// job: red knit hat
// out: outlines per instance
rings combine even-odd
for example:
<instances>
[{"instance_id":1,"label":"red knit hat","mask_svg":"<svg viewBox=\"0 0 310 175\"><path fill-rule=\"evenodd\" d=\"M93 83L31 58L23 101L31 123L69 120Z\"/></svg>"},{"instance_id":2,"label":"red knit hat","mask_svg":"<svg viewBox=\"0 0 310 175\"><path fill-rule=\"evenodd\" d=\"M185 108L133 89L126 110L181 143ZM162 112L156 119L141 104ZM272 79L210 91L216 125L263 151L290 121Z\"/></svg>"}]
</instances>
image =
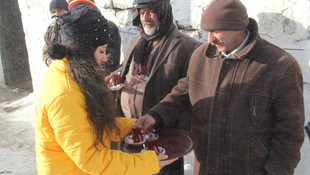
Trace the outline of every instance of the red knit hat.
<instances>
[{"instance_id":1,"label":"red knit hat","mask_svg":"<svg viewBox=\"0 0 310 175\"><path fill-rule=\"evenodd\" d=\"M208 6L202 15L201 22L201 29L210 31L215 30L227 30L234 31L241 30L245 29L248 25L249 24L249 20L245 6L239 1L241 0L213 0Z\"/></svg>"},{"instance_id":2,"label":"red knit hat","mask_svg":"<svg viewBox=\"0 0 310 175\"><path fill-rule=\"evenodd\" d=\"M94 0L68 0L69 7L68 5L69 11L71 7L78 4L87 4L91 6L95 9L97 8L95 3Z\"/></svg>"}]
</instances>

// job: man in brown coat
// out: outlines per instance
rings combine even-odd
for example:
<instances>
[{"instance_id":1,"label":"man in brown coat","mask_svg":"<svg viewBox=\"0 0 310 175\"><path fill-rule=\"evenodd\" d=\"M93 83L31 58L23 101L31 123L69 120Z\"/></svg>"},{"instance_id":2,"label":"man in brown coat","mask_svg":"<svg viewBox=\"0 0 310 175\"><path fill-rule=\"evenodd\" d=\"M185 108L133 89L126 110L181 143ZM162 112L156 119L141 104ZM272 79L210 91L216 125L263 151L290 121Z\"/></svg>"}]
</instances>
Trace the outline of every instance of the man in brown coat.
<instances>
[{"instance_id":1,"label":"man in brown coat","mask_svg":"<svg viewBox=\"0 0 310 175\"><path fill-rule=\"evenodd\" d=\"M178 120L178 113L184 109L191 107L191 122L192 132L197 136L199 141L195 151L196 158L194 174L205 175L292 175L300 159L300 148L304 139L303 126L304 122L303 79L299 65L293 57L278 47L266 41L259 36L257 21L248 17L245 6L238 0L213 0L208 6L201 19L201 28L208 32L208 42L196 49L192 56L186 77L180 80L171 93L139 120L145 130L154 125L166 127Z\"/></svg>"},{"instance_id":2,"label":"man in brown coat","mask_svg":"<svg viewBox=\"0 0 310 175\"><path fill-rule=\"evenodd\" d=\"M138 118L145 114L150 109L167 95L177 83L178 80L186 76L189 60L194 50L198 47L200 43L194 39L180 32L173 23L173 19L172 8L169 0L134 0L134 6L136 9L136 14L133 20L133 25L138 27L139 34L134 37L130 43L125 57L121 67L122 72L120 80L125 84L120 93L120 99L121 109L125 117L130 118ZM182 158L172 164L165 167L161 170L159 174L172 175L184 175L183 159ZM170 126L175 127L189 128L189 122L181 121ZM181 114L182 118L189 118L189 109Z\"/></svg>"}]
</instances>

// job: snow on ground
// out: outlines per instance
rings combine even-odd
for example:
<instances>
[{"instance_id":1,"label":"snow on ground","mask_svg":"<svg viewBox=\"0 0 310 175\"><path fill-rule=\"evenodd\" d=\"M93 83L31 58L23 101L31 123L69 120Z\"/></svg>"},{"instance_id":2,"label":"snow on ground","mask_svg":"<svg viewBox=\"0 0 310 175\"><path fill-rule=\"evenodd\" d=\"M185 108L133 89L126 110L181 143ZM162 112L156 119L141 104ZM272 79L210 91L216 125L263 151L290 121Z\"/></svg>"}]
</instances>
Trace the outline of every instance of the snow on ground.
<instances>
[{"instance_id":1,"label":"snow on ground","mask_svg":"<svg viewBox=\"0 0 310 175\"><path fill-rule=\"evenodd\" d=\"M18 89L0 88L0 134L0 174L3 175L33 175L37 174L36 167L35 156L34 133L34 113L35 95ZM191 151L185 158L184 166L185 170L185 175L192 175L193 165L192 167L193 158L193 154Z\"/></svg>"},{"instance_id":2,"label":"snow on ground","mask_svg":"<svg viewBox=\"0 0 310 175\"><path fill-rule=\"evenodd\" d=\"M33 175L37 174L36 171L35 153L34 140L34 95L17 89L0 89L0 95L1 93L0 102L0 138L1 136L0 145L0 174L7 175L5 174L26 175Z\"/></svg>"}]
</instances>

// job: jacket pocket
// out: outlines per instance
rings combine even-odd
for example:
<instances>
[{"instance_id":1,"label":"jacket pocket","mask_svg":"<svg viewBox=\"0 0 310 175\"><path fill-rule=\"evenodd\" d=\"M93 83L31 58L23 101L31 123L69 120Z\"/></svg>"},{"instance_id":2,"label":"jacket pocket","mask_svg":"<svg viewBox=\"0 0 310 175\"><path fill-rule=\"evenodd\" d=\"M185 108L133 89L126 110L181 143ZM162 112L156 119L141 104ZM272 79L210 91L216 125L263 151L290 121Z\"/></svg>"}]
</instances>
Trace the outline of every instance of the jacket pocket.
<instances>
[{"instance_id":1,"label":"jacket pocket","mask_svg":"<svg viewBox=\"0 0 310 175\"><path fill-rule=\"evenodd\" d=\"M250 147L254 150L253 151L256 155L255 157L253 154L253 158L257 157L261 159L262 160L266 160L269 155L269 150L267 148L258 136L251 136L249 142Z\"/></svg>"}]
</instances>

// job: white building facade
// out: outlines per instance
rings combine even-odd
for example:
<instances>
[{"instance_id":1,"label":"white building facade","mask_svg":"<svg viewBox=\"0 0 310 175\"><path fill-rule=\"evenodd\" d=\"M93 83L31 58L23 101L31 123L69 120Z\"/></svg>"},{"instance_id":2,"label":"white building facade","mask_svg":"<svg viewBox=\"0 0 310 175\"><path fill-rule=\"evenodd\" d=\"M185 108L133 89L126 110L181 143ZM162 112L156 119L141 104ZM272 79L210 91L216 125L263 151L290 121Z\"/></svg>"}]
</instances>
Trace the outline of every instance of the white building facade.
<instances>
[{"instance_id":1,"label":"white building facade","mask_svg":"<svg viewBox=\"0 0 310 175\"><path fill-rule=\"evenodd\" d=\"M242 0L247 9L249 17L256 19L259 25L259 32L262 37L282 48L293 55L298 61L302 69L304 80L304 90L306 122L310 121L310 0L265 0L257 1L247 0L249 1ZM43 36L51 20L51 16L49 10L49 1L35 0L18 0L22 16L23 25L25 33L33 87L35 92L39 89L44 73L47 69L46 65L42 62L42 49L44 42ZM205 42L207 38L206 33L200 29L200 21L202 12L211 0L171 0L174 17L174 21L182 31L200 41ZM132 4L133 0L95 0L98 7L106 18L114 22L119 28L122 39L122 49L121 60L122 60L131 39L137 32L136 28L132 26L131 22L133 15ZM310 140L306 137L301 152L301 159L295 172L295 175L310 175L310 170L309 162L310 160ZM3 82L0 75L0 84Z\"/></svg>"}]
</instances>

